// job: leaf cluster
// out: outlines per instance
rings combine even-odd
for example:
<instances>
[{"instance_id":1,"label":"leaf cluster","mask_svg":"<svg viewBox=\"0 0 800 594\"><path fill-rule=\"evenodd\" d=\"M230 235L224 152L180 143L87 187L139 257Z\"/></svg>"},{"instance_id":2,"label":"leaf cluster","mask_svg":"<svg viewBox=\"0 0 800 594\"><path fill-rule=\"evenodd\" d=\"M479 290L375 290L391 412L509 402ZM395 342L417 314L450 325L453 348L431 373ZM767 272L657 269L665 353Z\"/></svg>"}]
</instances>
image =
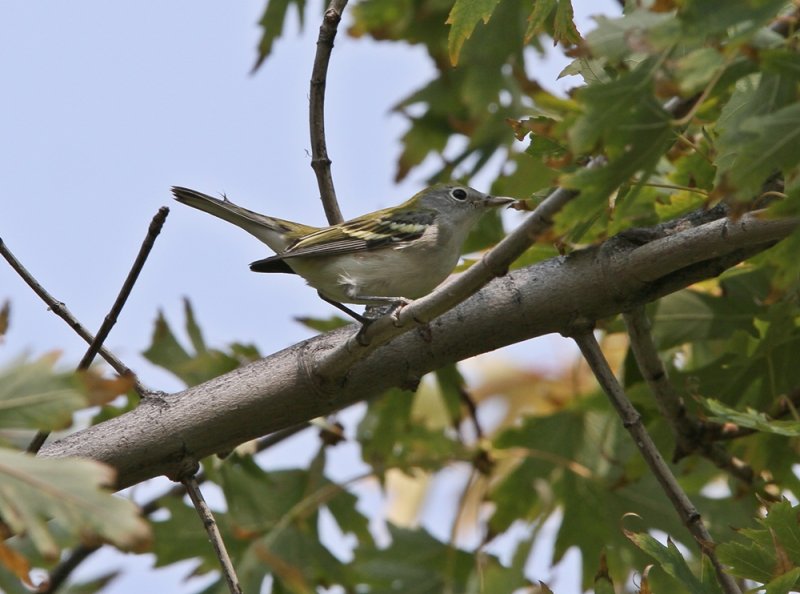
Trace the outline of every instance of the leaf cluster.
<instances>
[{"instance_id":1,"label":"leaf cluster","mask_svg":"<svg viewBox=\"0 0 800 594\"><path fill-rule=\"evenodd\" d=\"M115 475L114 469L98 462L81 459L58 460L38 458L17 449L31 439L34 430L59 430L71 427L75 411L107 403L132 389L133 381L130 377L106 378L93 369L81 372L66 372L55 369L58 353L52 353L32 361L22 357L0 370L0 516L0 533L4 542L0 544L0 589L6 592L24 592L40 585L31 573L34 568L52 566L59 558L62 550L78 543L98 545L108 542L123 550L145 551L151 540L151 531L132 502L111 493ZM5 306L3 327L7 326L9 309Z\"/></svg>"}]
</instances>

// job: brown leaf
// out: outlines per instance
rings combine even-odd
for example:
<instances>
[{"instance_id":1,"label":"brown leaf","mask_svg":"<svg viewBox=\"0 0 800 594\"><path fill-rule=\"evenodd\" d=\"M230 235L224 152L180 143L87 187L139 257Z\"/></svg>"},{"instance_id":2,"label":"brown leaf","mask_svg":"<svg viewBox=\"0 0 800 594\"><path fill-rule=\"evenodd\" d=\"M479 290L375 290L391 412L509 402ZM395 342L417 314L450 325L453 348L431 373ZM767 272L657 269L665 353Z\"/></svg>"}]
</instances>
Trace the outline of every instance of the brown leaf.
<instances>
[{"instance_id":1,"label":"brown leaf","mask_svg":"<svg viewBox=\"0 0 800 594\"><path fill-rule=\"evenodd\" d=\"M652 591L649 586L649 582L648 577L649 573L653 566L654 565L648 565L643 572L639 590L639 594L652 594Z\"/></svg>"},{"instance_id":2,"label":"brown leaf","mask_svg":"<svg viewBox=\"0 0 800 594\"><path fill-rule=\"evenodd\" d=\"M88 399L91 405L102 405L108 403L118 396L126 393L134 387L136 377L132 374L127 374L116 376L112 378L106 378L92 370L79 371L79 376L84 385Z\"/></svg>"},{"instance_id":3,"label":"brown leaf","mask_svg":"<svg viewBox=\"0 0 800 594\"><path fill-rule=\"evenodd\" d=\"M32 582L30 578L31 567L28 559L19 552L7 546L3 543L0 543L0 563L8 569L25 584L25 586L33 590L37 590L37 587Z\"/></svg>"},{"instance_id":4,"label":"brown leaf","mask_svg":"<svg viewBox=\"0 0 800 594\"><path fill-rule=\"evenodd\" d=\"M654 4L648 9L652 12L669 12L675 10L677 4L672 0L655 0Z\"/></svg>"},{"instance_id":5,"label":"brown leaf","mask_svg":"<svg viewBox=\"0 0 800 594\"><path fill-rule=\"evenodd\" d=\"M291 591L301 594L313 594L314 591L304 576L302 570L274 553L266 546L260 542L253 547L256 556L266 563Z\"/></svg>"}]
</instances>

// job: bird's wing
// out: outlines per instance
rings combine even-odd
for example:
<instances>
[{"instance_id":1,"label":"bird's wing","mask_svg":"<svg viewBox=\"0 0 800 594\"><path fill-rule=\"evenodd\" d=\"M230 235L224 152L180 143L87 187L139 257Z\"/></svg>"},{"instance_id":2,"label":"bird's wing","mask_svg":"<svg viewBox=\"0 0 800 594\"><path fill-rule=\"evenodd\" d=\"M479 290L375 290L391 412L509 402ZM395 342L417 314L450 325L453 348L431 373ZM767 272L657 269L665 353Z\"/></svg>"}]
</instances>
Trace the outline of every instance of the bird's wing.
<instances>
[{"instance_id":1,"label":"bird's wing","mask_svg":"<svg viewBox=\"0 0 800 594\"><path fill-rule=\"evenodd\" d=\"M259 272L272 272L275 261L284 261L299 257L313 257L339 255L366 251L392 245L400 244L418 239L434 221L437 212L430 210L398 211L394 209L386 209L333 226L316 231L297 240L283 252L274 256L254 262L250 266L252 270Z\"/></svg>"},{"instance_id":2,"label":"bird's wing","mask_svg":"<svg viewBox=\"0 0 800 594\"><path fill-rule=\"evenodd\" d=\"M382 247L386 245L412 241L420 237L434 220L437 213L431 210L399 211L387 209L337 225L316 231L297 240L280 255L284 259L302 256L330 255L349 253Z\"/></svg>"}]
</instances>

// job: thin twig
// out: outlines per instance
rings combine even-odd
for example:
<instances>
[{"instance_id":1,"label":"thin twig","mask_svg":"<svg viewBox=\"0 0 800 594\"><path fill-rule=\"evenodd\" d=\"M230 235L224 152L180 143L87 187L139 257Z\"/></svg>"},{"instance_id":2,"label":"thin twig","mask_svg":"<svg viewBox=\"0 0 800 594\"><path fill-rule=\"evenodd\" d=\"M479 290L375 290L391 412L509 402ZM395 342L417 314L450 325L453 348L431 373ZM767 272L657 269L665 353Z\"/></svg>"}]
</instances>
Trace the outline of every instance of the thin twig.
<instances>
[{"instance_id":1,"label":"thin twig","mask_svg":"<svg viewBox=\"0 0 800 594\"><path fill-rule=\"evenodd\" d=\"M577 328L577 332L572 337L579 347L597 380L613 405L640 452L677 512L683 523L695 539L701 550L710 560L715 568L718 580L726 594L742 594L733 578L725 572L725 568L715 554L715 543L702 521L701 516L679 484L641 421L641 416L630 401L611 370L591 329L587 327Z\"/></svg>"},{"instance_id":2,"label":"thin twig","mask_svg":"<svg viewBox=\"0 0 800 594\"><path fill-rule=\"evenodd\" d=\"M475 430L476 438L479 441L483 440L484 436L484 432L481 424L478 418L477 411L477 406L471 395L462 385L458 385L457 388L458 394L462 402L466 407Z\"/></svg>"},{"instance_id":3,"label":"thin twig","mask_svg":"<svg viewBox=\"0 0 800 594\"><path fill-rule=\"evenodd\" d=\"M161 207L153 218L149 226L148 231L135 260L111 309L105 318L98 332L90 344L86 352L78 364L76 370L80 371L88 369L96 356L117 320L119 314L124 306L158 236L169 213L169 208ZM27 453L36 454L50 435L50 431L40 431L34 436L27 449ZM141 397L141 392L137 389Z\"/></svg>"},{"instance_id":4,"label":"thin twig","mask_svg":"<svg viewBox=\"0 0 800 594\"><path fill-rule=\"evenodd\" d=\"M53 569L48 576L47 587L41 594L54 594L78 566L86 559L102 547L95 545L81 544L71 550L70 554ZM311 424L304 422L276 432L258 440L255 449L257 454L277 444L307 428ZM163 507L162 502L165 498L181 498L188 493L186 487L183 483L177 483L169 491L150 500L140 507L143 516L148 517ZM206 476L201 470L194 477L197 483L201 484L207 480Z\"/></svg>"},{"instance_id":5,"label":"thin twig","mask_svg":"<svg viewBox=\"0 0 800 594\"><path fill-rule=\"evenodd\" d=\"M721 446L710 441L707 437L708 432L706 424L688 415L682 398L676 391L660 358L650 330L650 324L643 307L639 307L623 315L630 339L631 348L642 375L653 393L659 411L671 425L676 438L676 449L672 459L675 462L696 451L749 487L758 489L762 497L774 500L774 496L763 489L763 485L749 465L731 455Z\"/></svg>"},{"instance_id":6,"label":"thin twig","mask_svg":"<svg viewBox=\"0 0 800 594\"><path fill-rule=\"evenodd\" d=\"M311 165L315 173L327 221L332 225L342 222L343 218L336 197L331 171L331 161L327 152L324 118L324 103L328 65L339 23L348 0L332 0L325 12L320 29L310 83L309 108L309 121L312 155Z\"/></svg>"},{"instance_id":7,"label":"thin twig","mask_svg":"<svg viewBox=\"0 0 800 594\"><path fill-rule=\"evenodd\" d=\"M79 369L88 369L111 330L117 321L118 316L125 304L133 287L137 280L169 213L169 207L162 206L154 216L134 262L111 309L105 318L98 332L78 366Z\"/></svg>"},{"instance_id":8,"label":"thin twig","mask_svg":"<svg viewBox=\"0 0 800 594\"><path fill-rule=\"evenodd\" d=\"M19 261L8 248L0 237L0 253L10 265L31 288L48 306L49 310L66 322L83 340L89 344L93 342L95 337L82 325L69 310L64 303L57 300L47 291ZM112 353L106 347L101 347L98 352L119 375L136 375L125 365ZM134 389L141 397L151 391L137 380L134 385Z\"/></svg>"},{"instance_id":9,"label":"thin twig","mask_svg":"<svg viewBox=\"0 0 800 594\"><path fill-rule=\"evenodd\" d=\"M203 497L197 480L193 475L181 481L194 505L205 527L218 558L231 594L242 594L242 589L214 517Z\"/></svg>"}]
</instances>

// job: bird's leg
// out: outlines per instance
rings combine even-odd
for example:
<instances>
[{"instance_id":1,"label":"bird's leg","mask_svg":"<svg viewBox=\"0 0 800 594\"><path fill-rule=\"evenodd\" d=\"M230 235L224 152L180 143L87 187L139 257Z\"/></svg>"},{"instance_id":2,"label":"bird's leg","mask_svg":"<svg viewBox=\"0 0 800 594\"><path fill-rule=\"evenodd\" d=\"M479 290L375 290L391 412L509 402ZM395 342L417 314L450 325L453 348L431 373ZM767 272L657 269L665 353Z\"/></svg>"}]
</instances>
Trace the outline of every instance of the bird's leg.
<instances>
[{"instance_id":1,"label":"bird's leg","mask_svg":"<svg viewBox=\"0 0 800 594\"><path fill-rule=\"evenodd\" d=\"M347 294L354 302L365 303L370 310L376 311L378 317L393 312L397 308L410 304L412 300L399 296L373 296L360 294L356 285L348 284L345 289ZM384 312L382 308L388 306L392 307Z\"/></svg>"},{"instance_id":2,"label":"bird's leg","mask_svg":"<svg viewBox=\"0 0 800 594\"><path fill-rule=\"evenodd\" d=\"M343 304L327 297L322 292L318 291L318 296L323 300L328 303L332 305L341 311L345 313L357 321L363 325L361 326L366 326L371 320L357 313Z\"/></svg>"},{"instance_id":3,"label":"bird's leg","mask_svg":"<svg viewBox=\"0 0 800 594\"><path fill-rule=\"evenodd\" d=\"M327 297L322 292L318 291L318 294L320 298L345 313L352 317L360 323L361 327L356 335L357 342L363 346L370 344L364 337L366 330L375 318L371 318L358 314L343 304ZM368 306L369 309L372 306Z\"/></svg>"}]
</instances>

